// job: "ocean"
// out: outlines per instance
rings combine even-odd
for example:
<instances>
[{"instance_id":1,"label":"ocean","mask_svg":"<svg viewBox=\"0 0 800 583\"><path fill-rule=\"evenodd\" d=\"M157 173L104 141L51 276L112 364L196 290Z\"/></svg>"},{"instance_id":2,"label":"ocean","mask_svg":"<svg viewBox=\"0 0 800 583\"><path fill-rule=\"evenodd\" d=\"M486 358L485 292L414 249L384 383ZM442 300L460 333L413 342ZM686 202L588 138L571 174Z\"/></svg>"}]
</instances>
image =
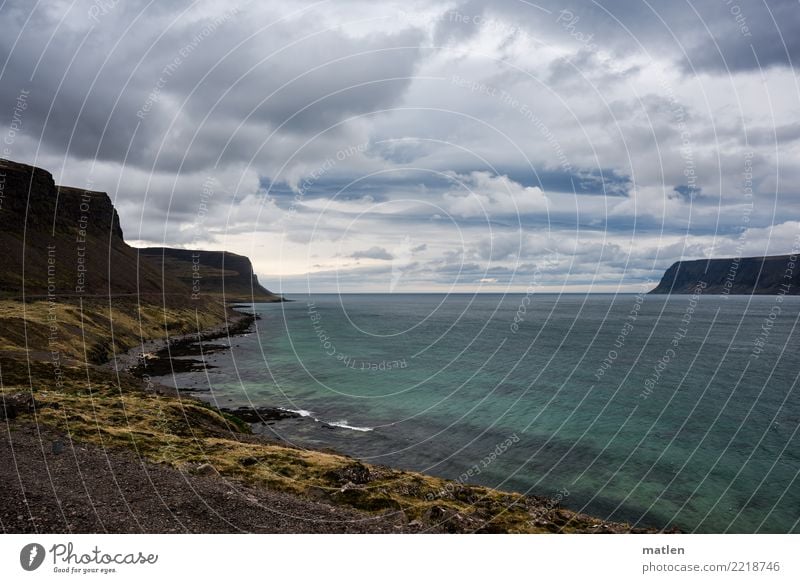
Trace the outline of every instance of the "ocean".
<instances>
[{"instance_id":1,"label":"ocean","mask_svg":"<svg viewBox=\"0 0 800 583\"><path fill-rule=\"evenodd\" d=\"M268 406L299 412L303 417L264 424L262 431L306 448L330 448L363 460L512 491L558 498L563 506L611 520L704 533L800 532L800 436L798 324L800 297L776 296L559 295L535 294L328 294L292 297L293 302L244 306L261 317L252 333L232 339L231 350L207 354L207 371L177 374L161 381L187 387L219 407Z\"/></svg>"}]
</instances>

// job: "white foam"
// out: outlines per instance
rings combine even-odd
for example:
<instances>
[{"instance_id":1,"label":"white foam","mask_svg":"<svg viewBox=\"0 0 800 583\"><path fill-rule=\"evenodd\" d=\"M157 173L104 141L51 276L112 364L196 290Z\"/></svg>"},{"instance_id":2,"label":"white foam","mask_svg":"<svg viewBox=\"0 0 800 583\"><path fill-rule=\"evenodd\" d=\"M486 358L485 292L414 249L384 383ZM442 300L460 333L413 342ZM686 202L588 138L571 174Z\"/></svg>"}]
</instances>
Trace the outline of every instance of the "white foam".
<instances>
[{"instance_id":1,"label":"white foam","mask_svg":"<svg viewBox=\"0 0 800 583\"><path fill-rule=\"evenodd\" d=\"M356 431L365 432L373 431L374 428L368 427L362 427L352 426L347 423L347 420L343 420L341 421L331 422L327 422L327 424L336 427L343 428Z\"/></svg>"},{"instance_id":2,"label":"white foam","mask_svg":"<svg viewBox=\"0 0 800 583\"><path fill-rule=\"evenodd\" d=\"M374 430L374 428L353 426L348 424L347 420L342 420L330 422L315 417L311 411L300 409L296 410L287 408L279 407L280 410L300 415L302 417L311 417L315 422L322 423L329 426L352 430L362 432L369 432Z\"/></svg>"},{"instance_id":3,"label":"white foam","mask_svg":"<svg viewBox=\"0 0 800 583\"><path fill-rule=\"evenodd\" d=\"M296 410L281 407L277 409L291 413L294 413L299 415L302 417L308 417L312 416L313 413L311 411L303 410L302 409Z\"/></svg>"}]
</instances>

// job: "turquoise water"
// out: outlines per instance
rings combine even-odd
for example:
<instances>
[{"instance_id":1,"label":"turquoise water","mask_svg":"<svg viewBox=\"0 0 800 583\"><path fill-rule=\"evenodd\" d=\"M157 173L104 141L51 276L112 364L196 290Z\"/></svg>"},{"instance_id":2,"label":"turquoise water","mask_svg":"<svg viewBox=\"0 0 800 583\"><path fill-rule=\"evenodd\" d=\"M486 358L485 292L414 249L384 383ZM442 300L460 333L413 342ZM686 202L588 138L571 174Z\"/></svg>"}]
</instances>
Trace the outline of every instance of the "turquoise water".
<instances>
[{"instance_id":1,"label":"turquoise water","mask_svg":"<svg viewBox=\"0 0 800 583\"><path fill-rule=\"evenodd\" d=\"M214 367L205 372L177 375L175 382L222 406L267 405L302 411L308 417L274 423L264 429L305 447L330 447L373 463L390 465L504 489L563 498L563 506L615 520L701 532L797 532L800 515L800 458L797 331L800 297L765 297L602 295L356 295L295 296L293 303L252 305L261 317L253 334L233 339L233 350L207 357Z\"/></svg>"}]
</instances>

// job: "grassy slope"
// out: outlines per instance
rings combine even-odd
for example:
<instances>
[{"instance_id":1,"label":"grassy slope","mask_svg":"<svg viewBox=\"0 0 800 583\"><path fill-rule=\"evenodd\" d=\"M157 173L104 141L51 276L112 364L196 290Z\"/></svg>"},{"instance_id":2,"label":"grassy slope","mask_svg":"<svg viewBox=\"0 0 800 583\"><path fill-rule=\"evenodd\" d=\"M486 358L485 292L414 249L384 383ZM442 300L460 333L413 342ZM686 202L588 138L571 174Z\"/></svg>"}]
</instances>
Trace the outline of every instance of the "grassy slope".
<instances>
[{"instance_id":1,"label":"grassy slope","mask_svg":"<svg viewBox=\"0 0 800 583\"><path fill-rule=\"evenodd\" d=\"M25 303L14 300L0 300L0 350L22 353L29 351L59 351L60 357L79 361L104 362L115 352L122 352L140 344L145 340L194 332L225 322L225 308L221 302L205 301L201 303L166 308L158 305L138 303L134 298L114 299L113 305L102 299L67 302L63 301L52 303L42 300ZM55 323L55 330L52 335L51 323Z\"/></svg>"}]
</instances>

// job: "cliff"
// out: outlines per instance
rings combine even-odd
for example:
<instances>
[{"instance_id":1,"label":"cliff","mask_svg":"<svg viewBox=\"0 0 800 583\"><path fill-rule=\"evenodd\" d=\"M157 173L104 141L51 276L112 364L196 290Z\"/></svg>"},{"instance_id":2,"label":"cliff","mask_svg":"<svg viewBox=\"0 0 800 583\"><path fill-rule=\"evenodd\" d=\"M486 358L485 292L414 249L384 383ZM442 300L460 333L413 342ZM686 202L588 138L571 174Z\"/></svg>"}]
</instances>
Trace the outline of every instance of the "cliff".
<instances>
[{"instance_id":1,"label":"cliff","mask_svg":"<svg viewBox=\"0 0 800 583\"><path fill-rule=\"evenodd\" d=\"M212 251L155 247L138 249L141 257L148 261L160 271L171 274L184 284L191 288L193 294L220 294L230 301L254 301L267 302L282 301L281 296L274 294L262 286L254 273L250 259L244 256L224 251Z\"/></svg>"},{"instance_id":2,"label":"cliff","mask_svg":"<svg viewBox=\"0 0 800 583\"><path fill-rule=\"evenodd\" d=\"M118 214L107 193L55 185L52 174L43 169L7 160L0 159L0 262L0 294L15 297L54 297L129 296L176 305L223 296L229 300L281 301L281 297L271 293L259 284L248 258L227 252L153 248L140 250L129 246L124 240Z\"/></svg>"},{"instance_id":3,"label":"cliff","mask_svg":"<svg viewBox=\"0 0 800 583\"><path fill-rule=\"evenodd\" d=\"M22 296L80 296L129 294L142 296L186 293L184 285L173 279L162 281L161 275L150 265L138 265L137 251L125 243L117 213L107 193L56 186L51 173L36 167L0 159L0 246L4 250L0 257L0 291L5 295Z\"/></svg>"},{"instance_id":4,"label":"cliff","mask_svg":"<svg viewBox=\"0 0 800 583\"><path fill-rule=\"evenodd\" d=\"M691 294L699 281L708 284L702 292L706 294L800 294L800 266L795 255L710 259L675 262L665 273L657 287L650 292L654 294Z\"/></svg>"}]
</instances>

